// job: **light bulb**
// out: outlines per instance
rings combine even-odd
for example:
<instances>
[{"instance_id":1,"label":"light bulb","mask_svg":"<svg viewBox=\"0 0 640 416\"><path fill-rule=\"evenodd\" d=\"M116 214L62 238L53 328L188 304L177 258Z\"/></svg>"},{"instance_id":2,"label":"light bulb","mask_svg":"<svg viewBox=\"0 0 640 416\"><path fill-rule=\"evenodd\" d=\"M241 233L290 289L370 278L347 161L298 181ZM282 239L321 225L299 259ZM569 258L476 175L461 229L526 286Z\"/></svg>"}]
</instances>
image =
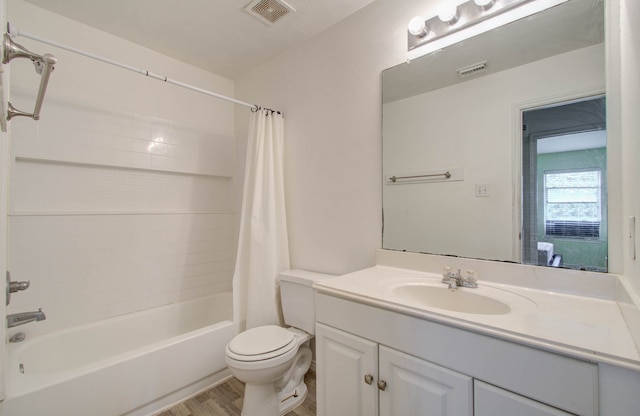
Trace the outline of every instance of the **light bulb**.
<instances>
[{"instance_id":1,"label":"light bulb","mask_svg":"<svg viewBox=\"0 0 640 416\"><path fill-rule=\"evenodd\" d=\"M479 7L480 7L485 10L490 8L495 4L495 0L474 0L474 3Z\"/></svg>"},{"instance_id":2,"label":"light bulb","mask_svg":"<svg viewBox=\"0 0 640 416\"><path fill-rule=\"evenodd\" d=\"M458 11L456 6L446 6L439 12L438 16L441 21L448 24L453 25L458 21L459 17Z\"/></svg>"},{"instance_id":3,"label":"light bulb","mask_svg":"<svg viewBox=\"0 0 640 416\"><path fill-rule=\"evenodd\" d=\"M426 28L425 21L422 16L414 16L410 21L408 25L408 32L412 35L419 37L423 37L429 32Z\"/></svg>"}]
</instances>

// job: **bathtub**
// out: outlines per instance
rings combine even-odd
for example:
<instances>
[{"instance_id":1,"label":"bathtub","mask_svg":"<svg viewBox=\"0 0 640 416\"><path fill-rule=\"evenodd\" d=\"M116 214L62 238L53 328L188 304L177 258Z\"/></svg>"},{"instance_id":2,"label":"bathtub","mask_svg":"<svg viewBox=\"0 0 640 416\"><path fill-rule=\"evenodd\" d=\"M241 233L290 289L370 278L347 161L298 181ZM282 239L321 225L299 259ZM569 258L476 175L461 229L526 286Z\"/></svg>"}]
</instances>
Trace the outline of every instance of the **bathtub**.
<instances>
[{"instance_id":1,"label":"bathtub","mask_svg":"<svg viewBox=\"0 0 640 416\"><path fill-rule=\"evenodd\" d=\"M150 415L184 398L223 380L229 375L224 358L225 346L237 331L232 321L232 297L230 292L151 309L35 337L19 343L9 344L9 359L7 397L0 405L0 416L60 416L64 415L93 416L137 416Z\"/></svg>"}]
</instances>

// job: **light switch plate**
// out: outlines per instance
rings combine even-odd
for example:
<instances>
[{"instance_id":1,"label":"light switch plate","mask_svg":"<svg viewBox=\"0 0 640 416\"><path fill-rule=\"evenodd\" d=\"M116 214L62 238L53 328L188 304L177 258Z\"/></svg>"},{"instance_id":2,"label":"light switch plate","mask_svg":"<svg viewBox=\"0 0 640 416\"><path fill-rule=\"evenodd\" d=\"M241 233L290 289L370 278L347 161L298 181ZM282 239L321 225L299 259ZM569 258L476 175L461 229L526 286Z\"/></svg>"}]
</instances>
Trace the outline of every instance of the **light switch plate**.
<instances>
[{"instance_id":1,"label":"light switch plate","mask_svg":"<svg viewBox=\"0 0 640 416\"><path fill-rule=\"evenodd\" d=\"M487 197L491 196L491 191L490 184L476 184L475 187L475 196L478 197Z\"/></svg>"}]
</instances>

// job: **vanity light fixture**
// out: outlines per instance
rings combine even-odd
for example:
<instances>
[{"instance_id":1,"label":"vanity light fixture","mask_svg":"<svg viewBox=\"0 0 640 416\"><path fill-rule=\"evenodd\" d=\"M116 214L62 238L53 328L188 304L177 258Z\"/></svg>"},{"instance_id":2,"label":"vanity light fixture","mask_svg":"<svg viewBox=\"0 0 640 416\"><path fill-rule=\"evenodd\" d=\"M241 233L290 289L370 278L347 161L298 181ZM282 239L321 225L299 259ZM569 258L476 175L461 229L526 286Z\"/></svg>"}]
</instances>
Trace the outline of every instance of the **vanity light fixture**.
<instances>
[{"instance_id":1,"label":"vanity light fixture","mask_svg":"<svg viewBox=\"0 0 640 416\"><path fill-rule=\"evenodd\" d=\"M487 10L494 6L495 2L495 0L474 0L474 2L476 5L484 10Z\"/></svg>"},{"instance_id":2,"label":"vanity light fixture","mask_svg":"<svg viewBox=\"0 0 640 416\"><path fill-rule=\"evenodd\" d=\"M421 16L416 16L410 20L408 27L408 31L410 34L419 38L423 38L428 35L429 31L426 26L425 19Z\"/></svg>"},{"instance_id":3,"label":"vanity light fixture","mask_svg":"<svg viewBox=\"0 0 640 416\"><path fill-rule=\"evenodd\" d=\"M408 58L412 59L436 51L453 44L477 35L558 5L570 0L469 0L461 4L444 9L437 16L421 21L421 17L415 16L410 22L408 28Z\"/></svg>"},{"instance_id":4,"label":"vanity light fixture","mask_svg":"<svg viewBox=\"0 0 640 416\"><path fill-rule=\"evenodd\" d=\"M439 12L438 17L442 22L447 24L451 26L455 24L459 21L460 15L456 6L450 6L445 7Z\"/></svg>"}]
</instances>

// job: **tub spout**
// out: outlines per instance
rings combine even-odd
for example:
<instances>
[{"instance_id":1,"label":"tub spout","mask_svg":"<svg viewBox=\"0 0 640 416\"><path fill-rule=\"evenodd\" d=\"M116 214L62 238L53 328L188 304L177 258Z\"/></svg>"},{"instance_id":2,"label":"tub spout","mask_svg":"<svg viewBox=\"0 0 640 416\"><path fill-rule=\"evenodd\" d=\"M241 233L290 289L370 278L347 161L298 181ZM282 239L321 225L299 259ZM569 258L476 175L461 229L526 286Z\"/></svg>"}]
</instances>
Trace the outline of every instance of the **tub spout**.
<instances>
[{"instance_id":1,"label":"tub spout","mask_svg":"<svg viewBox=\"0 0 640 416\"><path fill-rule=\"evenodd\" d=\"M26 312L7 315L7 324L9 328L15 327L36 321L41 321L46 319L46 315L43 313L41 308L37 311Z\"/></svg>"}]
</instances>

